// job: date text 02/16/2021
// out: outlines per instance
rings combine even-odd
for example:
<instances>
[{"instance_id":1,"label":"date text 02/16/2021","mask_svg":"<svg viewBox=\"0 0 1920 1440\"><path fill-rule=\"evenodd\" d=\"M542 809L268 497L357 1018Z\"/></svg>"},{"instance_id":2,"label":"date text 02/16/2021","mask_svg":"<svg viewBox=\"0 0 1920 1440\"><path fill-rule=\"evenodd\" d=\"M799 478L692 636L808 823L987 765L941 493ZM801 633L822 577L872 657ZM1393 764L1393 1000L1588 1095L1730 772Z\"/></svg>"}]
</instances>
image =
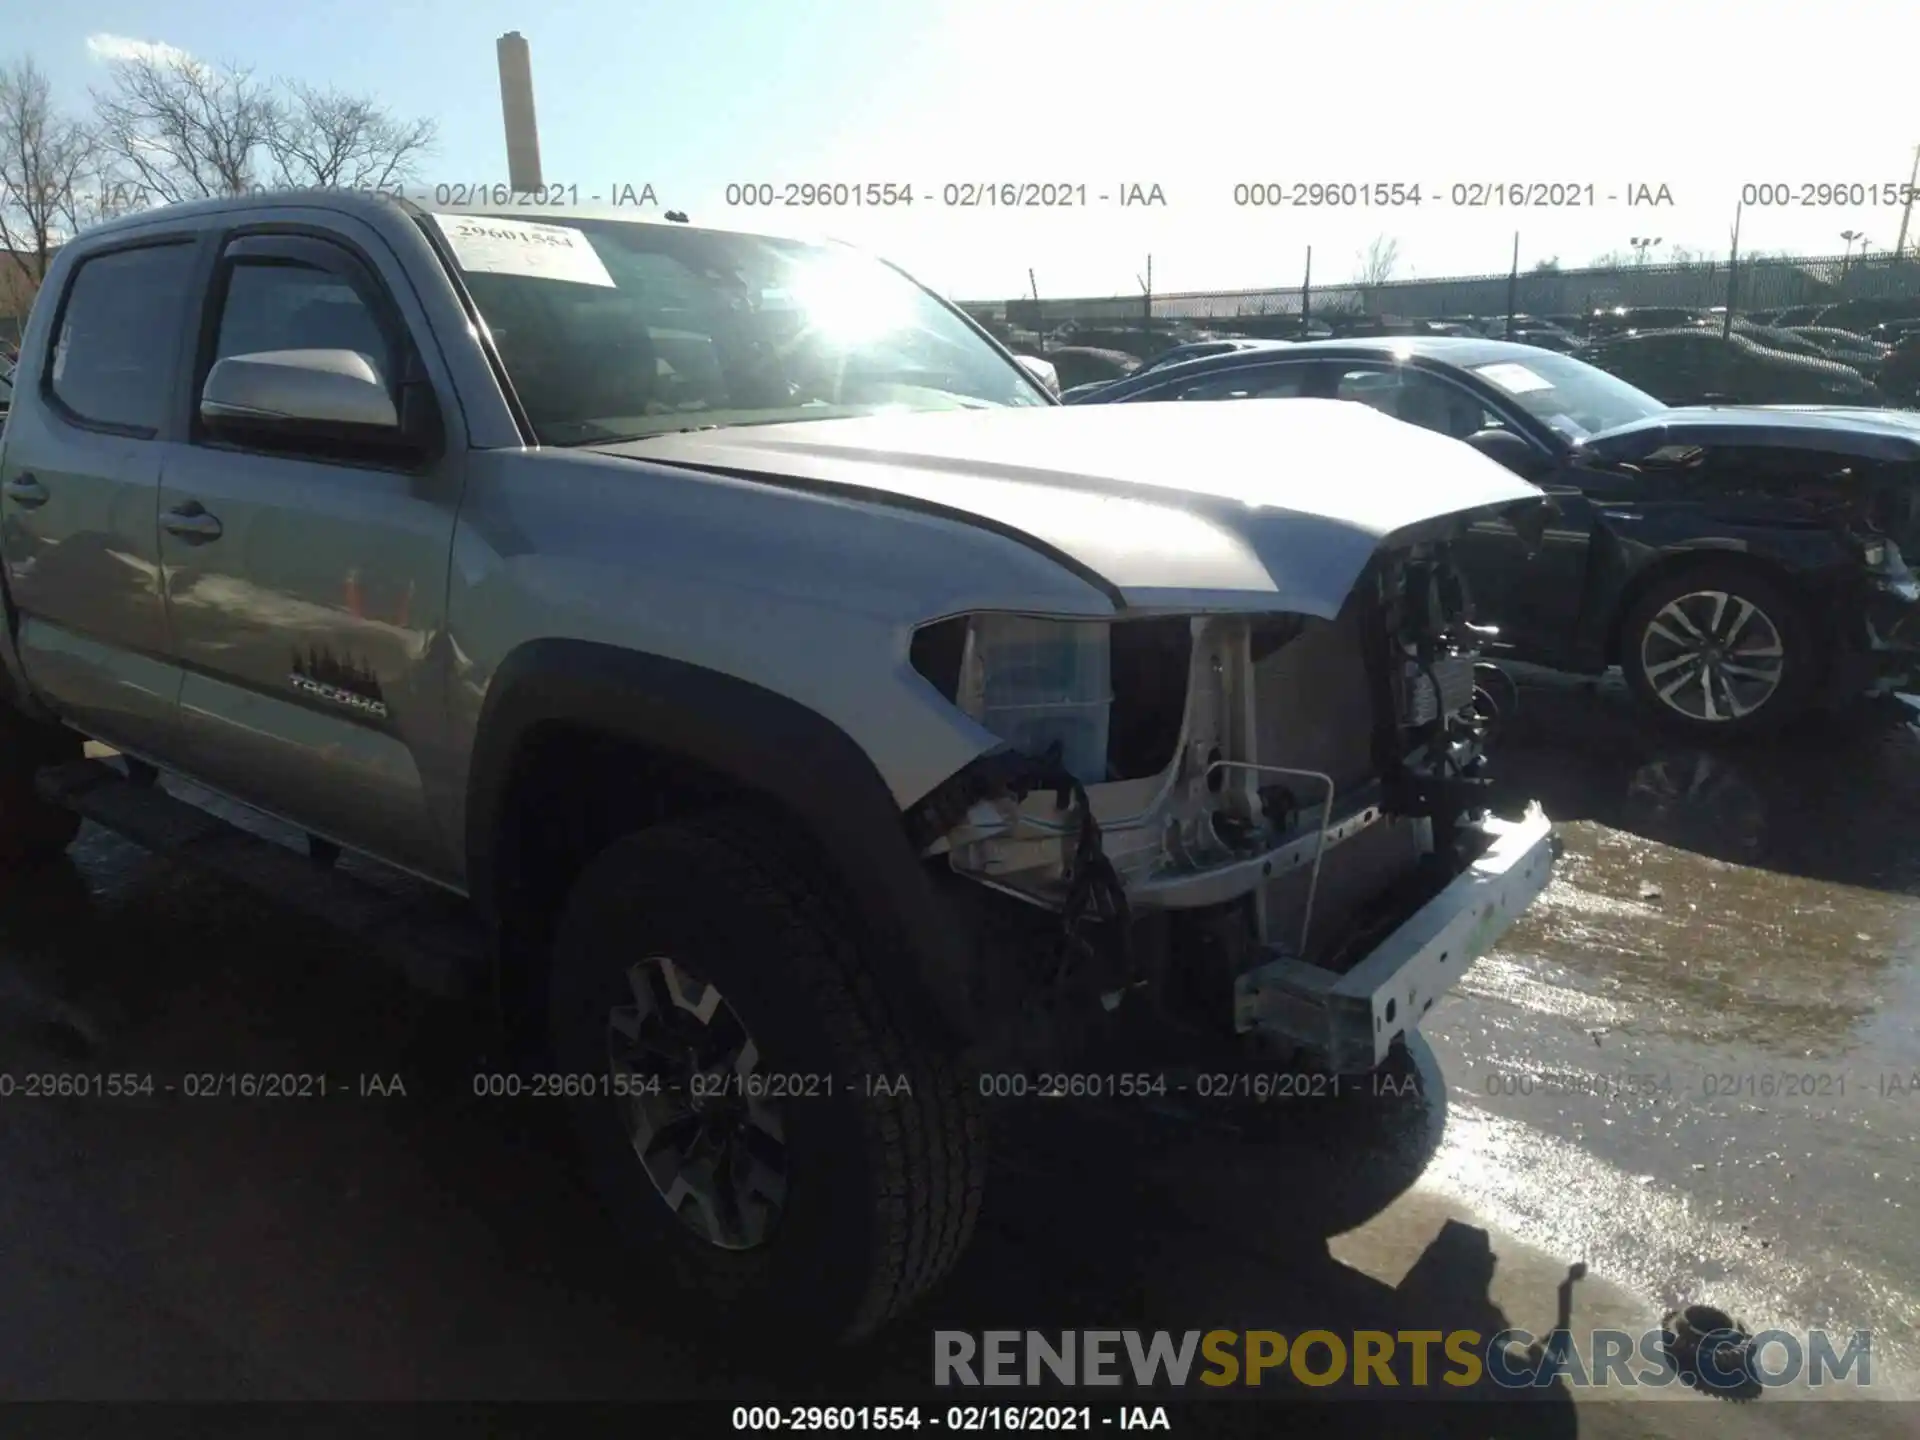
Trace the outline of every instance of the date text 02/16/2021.
<instances>
[{"instance_id":1,"label":"date text 02/16/2021","mask_svg":"<svg viewBox=\"0 0 1920 1440\"><path fill-rule=\"evenodd\" d=\"M506 208L535 207L573 208L583 205L607 205L619 208L660 208L657 193L652 183L623 181L584 185L574 182L557 182L526 191L516 190L510 185L496 182L438 182L426 192L434 205L454 207L496 206Z\"/></svg>"},{"instance_id":2,"label":"date text 02/16/2021","mask_svg":"<svg viewBox=\"0 0 1920 1440\"><path fill-rule=\"evenodd\" d=\"M244 184L225 193L241 197L299 194L344 194L381 195L447 207L562 208L595 205L629 208L658 209L660 204L655 186L648 182L622 181L583 185L576 182L551 183L524 192L504 183L484 181L456 181L417 186L398 182L310 185ZM138 212L166 203L166 196L134 182L114 182L84 196L90 208L111 214Z\"/></svg>"},{"instance_id":3,"label":"date text 02/16/2021","mask_svg":"<svg viewBox=\"0 0 1920 1440\"><path fill-rule=\"evenodd\" d=\"M903 181L760 181L729 182L722 193L726 209L895 209L922 205L945 209L1167 208L1166 187L1153 181L1116 181L1097 185L1078 180L1040 181L969 180L932 186ZM570 208L586 205L658 209L658 193L651 183L618 182L596 186L572 182L551 184L530 192L515 191L509 185L487 182L442 182L429 188L433 204L454 208L493 206L505 208Z\"/></svg>"},{"instance_id":4,"label":"date text 02/16/2021","mask_svg":"<svg viewBox=\"0 0 1920 1440\"><path fill-rule=\"evenodd\" d=\"M267 1072L193 1071L162 1077L149 1072L92 1072L58 1071L17 1073L0 1070L0 1102L20 1100L148 1100L167 1097L190 1100L319 1100L344 1097L366 1099L409 1098L406 1080L396 1072L331 1075L320 1072Z\"/></svg>"},{"instance_id":5,"label":"date text 02/16/2021","mask_svg":"<svg viewBox=\"0 0 1920 1440\"><path fill-rule=\"evenodd\" d=\"M916 204L941 209L1005 209L1168 208L1166 187L1154 181L1118 181L1098 183L1069 179L1043 181L979 179L928 185L905 181L741 181L727 184L722 199L728 209L910 208Z\"/></svg>"},{"instance_id":6,"label":"date text 02/16/2021","mask_svg":"<svg viewBox=\"0 0 1920 1440\"><path fill-rule=\"evenodd\" d=\"M941 1409L910 1405L734 1405L731 1412L731 1427L735 1432L804 1433L831 1431L918 1431L923 1427L960 1433L1011 1431L1018 1432L1173 1431L1173 1424L1164 1405L957 1405Z\"/></svg>"},{"instance_id":7,"label":"date text 02/16/2021","mask_svg":"<svg viewBox=\"0 0 1920 1440\"><path fill-rule=\"evenodd\" d=\"M1474 209L1591 209L1609 206L1670 208L1676 203L1670 186L1662 182L1529 181L1521 180L1455 182L1433 186L1417 182L1364 180L1264 180L1236 182L1230 196L1236 208L1293 209L1415 208L1428 207Z\"/></svg>"}]
</instances>

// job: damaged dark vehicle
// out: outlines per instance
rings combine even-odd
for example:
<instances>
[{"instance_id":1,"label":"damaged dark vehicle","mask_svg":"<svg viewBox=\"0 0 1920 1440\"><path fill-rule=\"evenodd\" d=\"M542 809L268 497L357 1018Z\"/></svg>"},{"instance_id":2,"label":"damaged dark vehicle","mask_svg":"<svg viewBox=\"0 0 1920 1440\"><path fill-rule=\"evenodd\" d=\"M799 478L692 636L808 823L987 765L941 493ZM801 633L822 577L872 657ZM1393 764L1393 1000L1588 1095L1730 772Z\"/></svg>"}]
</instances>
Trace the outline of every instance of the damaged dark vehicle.
<instances>
[{"instance_id":1,"label":"damaged dark vehicle","mask_svg":"<svg viewBox=\"0 0 1920 1440\"><path fill-rule=\"evenodd\" d=\"M1289 396L1356 400L1473 446L1544 489L1549 499L1539 515L1479 522L1458 549L1487 652L1585 674L1619 665L1637 700L1661 722L1697 736L1730 738L1774 730L1812 709L1908 688L1920 670L1920 588L1905 559L1920 543L1920 416L1896 411L1839 407L1672 407L1577 359L1499 342L1414 337L1390 341L1300 345L1281 356L1228 356L1176 366L1145 384L1121 381L1096 402Z\"/></svg>"}]
</instances>

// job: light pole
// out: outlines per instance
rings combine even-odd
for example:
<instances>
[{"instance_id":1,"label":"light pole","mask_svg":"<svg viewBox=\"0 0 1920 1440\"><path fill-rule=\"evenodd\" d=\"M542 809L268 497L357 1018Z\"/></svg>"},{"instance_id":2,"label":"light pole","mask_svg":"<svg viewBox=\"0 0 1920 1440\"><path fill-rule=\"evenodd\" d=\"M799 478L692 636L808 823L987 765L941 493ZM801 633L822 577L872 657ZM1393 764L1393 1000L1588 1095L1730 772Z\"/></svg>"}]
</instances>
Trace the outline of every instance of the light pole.
<instances>
[{"instance_id":1,"label":"light pole","mask_svg":"<svg viewBox=\"0 0 1920 1440\"><path fill-rule=\"evenodd\" d=\"M1840 236L1847 247L1843 254L1843 265L1841 276L1843 280L1848 272L1853 246L1856 241L1864 241L1864 233L1851 229L1841 232Z\"/></svg>"},{"instance_id":2,"label":"light pole","mask_svg":"<svg viewBox=\"0 0 1920 1440\"><path fill-rule=\"evenodd\" d=\"M1636 265L1643 265L1647 264L1647 254L1650 248L1655 247L1663 243L1662 237L1630 237L1630 244L1636 252Z\"/></svg>"},{"instance_id":3,"label":"light pole","mask_svg":"<svg viewBox=\"0 0 1920 1440\"><path fill-rule=\"evenodd\" d=\"M1916 146L1912 170L1903 200L1902 217L1892 258L1897 263L1904 258L1916 192L1920 187L1920 146Z\"/></svg>"}]
</instances>

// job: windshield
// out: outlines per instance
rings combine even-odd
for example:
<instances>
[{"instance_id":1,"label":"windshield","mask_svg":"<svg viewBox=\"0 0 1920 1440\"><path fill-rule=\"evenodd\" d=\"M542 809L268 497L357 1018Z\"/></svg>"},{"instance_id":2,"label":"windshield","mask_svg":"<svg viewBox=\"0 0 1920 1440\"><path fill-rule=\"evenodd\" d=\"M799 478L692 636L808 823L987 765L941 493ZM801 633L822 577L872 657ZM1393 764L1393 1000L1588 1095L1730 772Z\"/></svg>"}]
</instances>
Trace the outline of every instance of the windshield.
<instances>
[{"instance_id":1,"label":"windshield","mask_svg":"<svg viewBox=\"0 0 1920 1440\"><path fill-rule=\"evenodd\" d=\"M502 216L436 214L431 218L446 238L539 441L548 445L588 444L696 428L833 418L882 412L1043 405L1050 401L1035 381L943 303L887 265L850 249L657 224L577 218L560 225Z\"/></svg>"},{"instance_id":2,"label":"windshield","mask_svg":"<svg viewBox=\"0 0 1920 1440\"><path fill-rule=\"evenodd\" d=\"M1568 356L1542 350L1522 360L1484 363L1470 367L1476 374L1514 398L1517 403L1571 441L1656 414L1668 408L1663 402L1606 372Z\"/></svg>"}]
</instances>

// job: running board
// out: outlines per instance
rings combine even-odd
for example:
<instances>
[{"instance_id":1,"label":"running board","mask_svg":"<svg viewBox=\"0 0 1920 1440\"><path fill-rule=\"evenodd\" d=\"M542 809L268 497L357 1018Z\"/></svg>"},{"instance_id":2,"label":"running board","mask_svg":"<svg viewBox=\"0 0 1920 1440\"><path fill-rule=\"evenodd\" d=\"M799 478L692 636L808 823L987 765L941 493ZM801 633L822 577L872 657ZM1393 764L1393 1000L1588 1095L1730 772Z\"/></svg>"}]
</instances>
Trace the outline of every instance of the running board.
<instances>
[{"instance_id":1,"label":"running board","mask_svg":"<svg viewBox=\"0 0 1920 1440\"><path fill-rule=\"evenodd\" d=\"M257 890L274 902L317 919L359 941L396 965L416 988L447 998L478 1001L490 996L491 949L486 932L451 896L395 895L344 870L322 867L307 855L249 831L152 783L101 760L84 759L42 769L35 778L40 795L159 855Z\"/></svg>"}]
</instances>

